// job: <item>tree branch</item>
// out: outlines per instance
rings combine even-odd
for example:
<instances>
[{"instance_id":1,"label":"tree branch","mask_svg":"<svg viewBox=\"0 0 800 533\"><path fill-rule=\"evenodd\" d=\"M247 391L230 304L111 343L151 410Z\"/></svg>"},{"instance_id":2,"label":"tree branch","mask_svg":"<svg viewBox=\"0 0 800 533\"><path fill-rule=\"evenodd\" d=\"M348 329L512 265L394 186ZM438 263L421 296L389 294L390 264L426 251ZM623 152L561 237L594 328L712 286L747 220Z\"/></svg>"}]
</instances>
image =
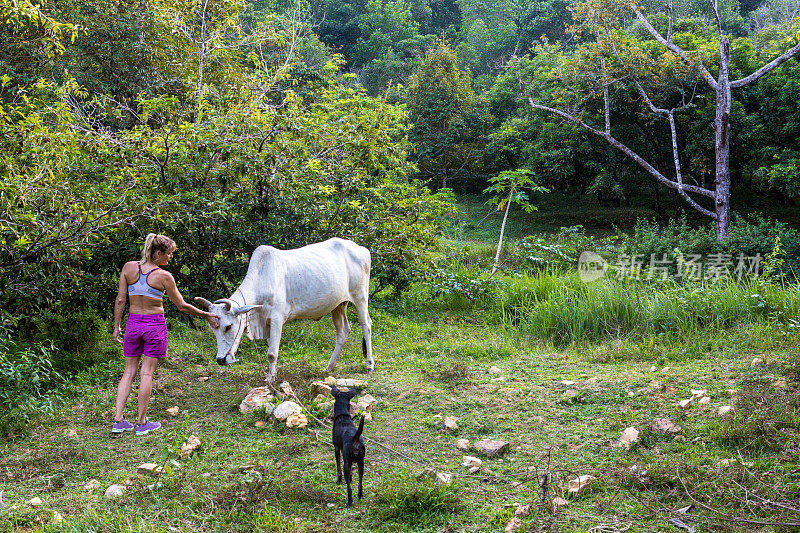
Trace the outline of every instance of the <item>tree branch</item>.
<instances>
[{"instance_id":1,"label":"tree branch","mask_svg":"<svg viewBox=\"0 0 800 533\"><path fill-rule=\"evenodd\" d=\"M800 51L800 41L795 46L788 50L780 56L751 74L743 78L731 82L729 87L734 88L742 87L749 84L771 71L795 55Z\"/></svg>"}]
</instances>

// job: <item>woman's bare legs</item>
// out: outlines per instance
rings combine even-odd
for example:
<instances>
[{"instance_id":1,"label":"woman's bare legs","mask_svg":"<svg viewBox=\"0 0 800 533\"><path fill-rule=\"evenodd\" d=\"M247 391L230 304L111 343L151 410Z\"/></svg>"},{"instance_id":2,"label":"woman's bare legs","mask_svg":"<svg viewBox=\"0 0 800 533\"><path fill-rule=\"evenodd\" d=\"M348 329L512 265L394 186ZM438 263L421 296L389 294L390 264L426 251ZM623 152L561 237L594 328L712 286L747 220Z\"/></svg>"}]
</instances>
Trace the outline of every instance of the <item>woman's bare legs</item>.
<instances>
[{"instance_id":1,"label":"woman's bare legs","mask_svg":"<svg viewBox=\"0 0 800 533\"><path fill-rule=\"evenodd\" d=\"M146 414L149 404L151 395L153 375L159 359L152 357L144 357L140 375L140 381L138 393L138 424L144 424L146 421Z\"/></svg>"},{"instance_id":2,"label":"woman's bare legs","mask_svg":"<svg viewBox=\"0 0 800 533\"><path fill-rule=\"evenodd\" d=\"M123 375L118 386L116 402L116 408L114 420L120 422L123 418L124 410L132 387L132 383L136 376L140 360L140 357L125 357L125 367Z\"/></svg>"}]
</instances>

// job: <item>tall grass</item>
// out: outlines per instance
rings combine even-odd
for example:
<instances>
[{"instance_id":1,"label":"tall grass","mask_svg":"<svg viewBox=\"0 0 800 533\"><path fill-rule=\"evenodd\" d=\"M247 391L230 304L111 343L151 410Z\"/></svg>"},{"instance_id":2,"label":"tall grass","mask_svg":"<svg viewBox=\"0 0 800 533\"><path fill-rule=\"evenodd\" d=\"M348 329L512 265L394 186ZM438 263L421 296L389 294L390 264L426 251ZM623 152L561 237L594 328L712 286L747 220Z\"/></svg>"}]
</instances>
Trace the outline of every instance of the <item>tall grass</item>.
<instances>
[{"instance_id":1,"label":"tall grass","mask_svg":"<svg viewBox=\"0 0 800 533\"><path fill-rule=\"evenodd\" d=\"M650 281L605 279L587 284L580 280L577 273L558 274L546 271L515 276L497 287L493 311L500 322L530 336L547 340L559 345L580 341L597 341L623 335L649 335L669 333L681 336L697 334L705 330L730 328L738 323L779 322L800 315L800 293L798 285L775 284L756 279L742 282L720 281L715 283L682 285L671 281Z\"/></svg>"}]
</instances>

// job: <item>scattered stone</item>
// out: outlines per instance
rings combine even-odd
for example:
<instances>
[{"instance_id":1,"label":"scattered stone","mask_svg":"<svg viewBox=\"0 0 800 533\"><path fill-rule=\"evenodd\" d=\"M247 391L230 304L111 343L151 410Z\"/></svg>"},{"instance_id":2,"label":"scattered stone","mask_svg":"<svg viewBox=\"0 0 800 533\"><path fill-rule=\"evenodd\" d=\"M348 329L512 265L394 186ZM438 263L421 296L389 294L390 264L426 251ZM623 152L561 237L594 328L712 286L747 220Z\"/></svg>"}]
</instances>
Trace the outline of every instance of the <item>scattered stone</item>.
<instances>
[{"instance_id":1,"label":"scattered stone","mask_svg":"<svg viewBox=\"0 0 800 533\"><path fill-rule=\"evenodd\" d=\"M367 386L367 381L356 379L349 378L345 379L336 379L335 384L341 391L343 387L353 387L362 388Z\"/></svg>"},{"instance_id":2,"label":"scattered stone","mask_svg":"<svg viewBox=\"0 0 800 533\"><path fill-rule=\"evenodd\" d=\"M567 387L570 387L576 384L576 382L571 380L562 380L560 383L563 385Z\"/></svg>"},{"instance_id":3,"label":"scattered stone","mask_svg":"<svg viewBox=\"0 0 800 533\"><path fill-rule=\"evenodd\" d=\"M725 406L721 406L718 410L717 412L718 416L723 417L728 416L732 414L734 410L733 406L727 405Z\"/></svg>"},{"instance_id":4,"label":"scattered stone","mask_svg":"<svg viewBox=\"0 0 800 533\"><path fill-rule=\"evenodd\" d=\"M439 472L437 473L436 474L436 480L441 484L445 485L450 483L452 479L452 474L448 473Z\"/></svg>"},{"instance_id":5,"label":"scattered stone","mask_svg":"<svg viewBox=\"0 0 800 533\"><path fill-rule=\"evenodd\" d=\"M555 497L552 502L551 510L553 514L558 514L560 511L568 506L568 502L564 499L560 497Z\"/></svg>"},{"instance_id":6,"label":"scattered stone","mask_svg":"<svg viewBox=\"0 0 800 533\"><path fill-rule=\"evenodd\" d=\"M212 473L206 472L202 474L202 477L207 478L208 478L212 475L210 474Z\"/></svg>"},{"instance_id":7,"label":"scattered stone","mask_svg":"<svg viewBox=\"0 0 800 533\"><path fill-rule=\"evenodd\" d=\"M703 389L692 389L691 392L691 399L696 400L698 400L706 396L707 396L707 390Z\"/></svg>"},{"instance_id":8,"label":"scattered stone","mask_svg":"<svg viewBox=\"0 0 800 533\"><path fill-rule=\"evenodd\" d=\"M327 376L323 381L323 383L327 385L329 387L333 387L331 386L335 385L337 380L332 376Z\"/></svg>"},{"instance_id":9,"label":"scattered stone","mask_svg":"<svg viewBox=\"0 0 800 533\"><path fill-rule=\"evenodd\" d=\"M106 499L113 499L119 497L121 497L124 493L127 488L123 485L112 484L106 489L105 494Z\"/></svg>"},{"instance_id":10,"label":"scattered stone","mask_svg":"<svg viewBox=\"0 0 800 533\"><path fill-rule=\"evenodd\" d=\"M273 412L274 417L279 421L285 421L289 416L293 414L302 412L302 407L296 403L291 401L284 401L275 408Z\"/></svg>"},{"instance_id":11,"label":"scattered stone","mask_svg":"<svg viewBox=\"0 0 800 533\"><path fill-rule=\"evenodd\" d=\"M619 440L625 449L630 449L632 446L640 441L640 433L636 428L632 427L627 427L623 432Z\"/></svg>"},{"instance_id":12,"label":"scattered stone","mask_svg":"<svg viewBox=\"0 0 800 533\"><path fill-rule=\"evenodd\" d=\"M483 439L473 444L474 448L488 457L494 457L499 456L506 452L509 447L509 443L504 441L488 439Z\"/></svg>"},{"instance_id":13,"label":"scattered stone","mask_svg":"<svg viewBox=\"0 0 800 533\"><path fill-rule=\"evenodd\" d=\"M54 510L53 512L52 523L54 524L58 524L64 521L63 517L59 512Z\"/></svg>"},{"instance_id":14,"label":"scattered stone","mask_svg":"<svg viewBox=\"0 0 800 533\"><path fill-rule=\"evenodd\" d=\"M301 413L293 413L287 417L286 422L286 426L290 428L294 428L295 427L299 428L303 428L308 425L308 421L305 415Z\"/></svg>"},{"instance_id":15,"label":"scattered stone","mask_svg":"<svg viewBox=\"0 0 800 533\"><path fill-rule=\"evenodd\" d=\"M76 429L72 428L68 429L64 429L64 436L68 438L75 439L79 436L78 435Z\"/></svg>"},{"instance_id":16,"label":"scattered stone","mask_svg":"<svg viewBox=\"0 0 800 533\"><path fill-rule=\"evenodd\" d=\"M454 431L458 429L457 418L453 416L448 416L444 418L444 425L447 431Z\"/></svg>"},{"instance_id":17,"label":"scattered stone","mask_svg":"<svg viewBox=\"0 0 800 533\"><path fill-rule=\"evenodd\" d=\"M765 361L761 358L757 358L754 358L751 363L751 367L754 367L762 365L764 362Z\"/></svg>"},{"instance_id":18,"label":"scattered stone","mask_svg":"<svg viewBox=\"0 0 800 533\"><path fill-rule=\"evenodd\" d=\"M597 382L599 378L595 377L592 377L588 379L587 380L588 383L593 383Z\"/></svg>"},{"instance_id":19,"label":"scattered stone","mask_svg":"<svg viewBox=\"0 0 800 533\"><path fill-rule=\"evenodd\" d=\"M475 474L480 472L481 470L481 468L477 466L475 466L469 468L469 473L471 474Z\"/></svg>"},{"instance_id":20,"label":"scattered stone","mask_svg":"<svg viewBox=\"0 0 800 533\"><path fill-rule=\"evenodd\" d=\"M270 402L274 399L273 395L268 387L259 387L250 390L244 399L239 405L239 409L242 414L247 414L257 409L264 408L267 412L271 412L273 407Z\"/></svg>"},{"instance_id":21,"label":"scattered stone","mask_svg":"<svg viewBox=\"0 0 800 533\"><path fill-rule=\"evenodd\" d=\"M628 397L634 397L635 395L635 393L631 391L632 392L628 392Z\"/></svg>"},{"instance_id":22,"label":"scattered stone","mask_svg":"<svg viewBox=\"0 0 800 533\"><path fill-rule=\"evenodd\" d=\"M688 409L691 405L694 399L690 398L689 399L685 399L680 401L678 404L680 408L684 409Z\"/></svg>"},{"instance_id":23,"label":"scattered stone","mask_svg":"<svg viewBox=\"0 0 800 533\"><path fill-rule=\"evenodd\" d=\"M30 500L26 503L32 507L37 507L42 505L43 501L38 497L35 497Z\"/></svg>"},{"instance_id":24,"label":"scattered stone","mask_svg":"<svg viewBox=\"0 0 800 533\"><path fill-rule=\"evenodd\" d=\"M369 412L368 412L363 413L363 414L365 422L371 422L373 419L372 414Z\"/></svg>"},{"instance_id":25,"label":"scattered stone","mask_svg":"<svg viewBox=\"0 0 800 533\"><path fill-rule=\"evenodd\" d=\"M322 394L318 394L312 401L314 403L320 404L324 403L328 401L328 396Z\"/></svg>"},{"instance_id":26,"label":"scattered stone","mask_svg":"<svg viewBox=\"0 0 800 533\"><path fill-rule=\"evenodd\" d=\"M142 463L137 469L138 474L155 476L159 475L163 472L163 468L157 464L153 463Z\"/></svg>"},{"instance_id":27,"label":"scattered stone","mask_svg":"<svg viewBox=\"0 0 800 533\"><path fill-rule=\"evenodd\" d=\"M731 459L723 459L719 463L722 468L726 468L730 466L733 462Z\"/></svg>"},{"instance_id":28,"label":"scattered stone","mask_svg":"<svg viewBox=\"0 0 800 533\"><path fill-rule=\"evenodd\" d=\"M323 402L327 397L331 396L331 386L324 382L316 381L310 385L311 390L315 392L319 395L323 397Z\"/></svg>"},{"instance_id":29,"label":"scattered stone","mask_svg":"<svg viewBox=\"0 0 800 533\"><path fill-rule=\"evenodd\" d=\"M292 388L288 381L284 381L280 383L279 388L281 392L288 396L292 396L294 393Z\"/></svg>"},{"instance_id":30,"label":"scattered stone","mask_svg":"<svg viewBox=\"0 0 800 533\"><path fill-rule=\"evenodd\" d=\"M166 413L172 417L177 417L180 412L180 408L177 406L173 406L173 407L166 409Z\"/></svg>"},{"instance_id":31,"label":"scattered stone","mask_svg":"<svg viewBox=\"0 0 800 533\"><path fill-rule=\"evenodd\" d=\"M707 396L704 396L698 400L698 404L702 405L706 405L710 404L711 400L711 398Z\"/></svg>"},{"instance_id":32,"label":"scattered stone","mask_svg":"<svg viewBox=\"0 0 800 533\"><path fill-rule=\"evenodd\" d=\"M357 399L357 406L361 409L365 411L370 411L374 408L377 403L377 400L369 394L367 394Z\"/></svg>"},{"instance_id":33,"label":"scattered stone","mask_svg":"<svg viewBox=\"0 0 800 533\"><path fill-rule=\"evenodd\" d=\"M99 480L96 479L92 479L86 483L82 488L86 491L91 491L99 486L100 484Z\"/></svg>"},{"instance_id":34,"label":"scattered stone","mask_svg":"<svg viewBox=\"0 0 800 533\"><path fill-rule=\"evenodd\" d=\"M265 426L266 422L263 420L257 420L254 424L255 427L259 428Z\"/></svg>"},{"instance_id":35,"label":"scattered stone","mask_svg":"<svg viewBox=\"0 0 800 533\"><path fill-rule=\"evenodd\" d=\"M506 377L502 376L498 376L500 377L491 378L491 381L496 382L501 382L506 381Z\"/></svg>"},{"instance_id":36,"label":"scattered stone","mask_svg":"<svg viewBox=\"0 0 800 533\"><path fill-rule=\"evenodd\" d=\"M514 514L516 517L520 517L523 518L529 516L531 512L531 506L526 504L527 505L521 505L517 507Z\"/></svg>"},{"instance_id":37,"label":"scattered stone","mask_svg":"<svg viewBox=\"0 0 800 533\"><path fill-rule=\"evenodd\" d=\"M513 517L507 524L505 528L505 533L515 533L519 531L522 527L524 523L519 517Z\"/></svg>"},{"instance_id":38,"label":"scattered stone","mask_svg":"<svg viewBox=\"0 0 800 533\"><path fill-rule=\"evenodd\" d=\"M503 371L496 366L492 366L488 369L488 373L493 374L499 374Z\"/></svg>"},{"instance_id":39,"label":"scattered stone","mask_svg":"<svg viewBox=\"0 0 800 533\"><path fill-rule=\"evenodd\" d=\"M471 469L476 467L479 471L482 464L482 460L478 458L471 456L463 456L463 466Z\"/></svg>"},{"instance_id":40,"label":"scattered stone","mask_svg":"<svg viewBox=\"0 0 800 533\"><path fill-rule=\"evenodd\" d=\"M665 366L661 371L663 373L664 373L668 372L671 368L669 366Z\"/></svg>"},{"instance_id":41,"label":"scattered stone","mask_svg":"<svg viewBox=\"0 0 800 533\"><path fill-rule=\"evenodd\" d=\"M205 382L209 380L210 378L207 376L203 376L196 378L201 382Z\"/></svg>"},{"instance_id":42,"label":"scattered stone","mask_svg":"<svg viewBox=\"0 0 800 533\"><path fill-rule=\"evenodd\" d=\"M201 447L201 442L199 438L193 435L188 438L186 443L181 446L180 454L182 458L191 456L197 448Z\"/></svg>"},{"instance_id":43,"label":"scattered stone","mask_svg":"<svg viewBox=\"0 0 800 533\"><path fill-rule=\"evenodd\" d=\"M682 435L677 435L672 439L675 441L680 442L684 442L686 441L686 437Z\"/></svg>"},{"instance_id":44,"label":"scattered stone","mask_svg":"<svg viewBox=\"0 0 800 533\"><path fill-rule=\"evenodd\" d=\"M455 445L458 449L463 450L465 451L469 449L469 441L466 439L460 439L456 441Z\"/></svg>"},{"instance_id":45,"label":"scattered stone","mask_svg":"<svg viewBox=\"0 0 800 533\"><path fill-rule=\"evenodd\" d=\"M650 371L653 372L657 372L658 368L655 366L651 366Z\"/></svg>"},{"instance_id":46,"label":"scattered stone","mask_svg":"<svg viewBox=\"0 0 800 533\"><path fill-rule=\"evenodd\" d=\"M573 389L569 389L563 392L563 398L568 399L573 399L578 396L578 391Z\"/></svg>"},{"instance_id":47,"label":"scattered stone","mask_svg":"<svg viewBox=\"0 0 800 533\"><path fill-rule=\"evenodd\" d=\"M787 381L783 379L778 379L780 380L776 380L773 384L774 387L779 388L787 388Z\"/></svg>"},{"instance_id":48,"label":"scattered stone","mask_svg":"<svg viewBox=\"0 0 800 533\"><path fill-rule=\"evenodd\" d=\"M596 477L591 475L582 475L575 479L569 481L568 492L572 494L580 494L584 490L590 487L596 479Z\"/></svg>"}]
</instances>

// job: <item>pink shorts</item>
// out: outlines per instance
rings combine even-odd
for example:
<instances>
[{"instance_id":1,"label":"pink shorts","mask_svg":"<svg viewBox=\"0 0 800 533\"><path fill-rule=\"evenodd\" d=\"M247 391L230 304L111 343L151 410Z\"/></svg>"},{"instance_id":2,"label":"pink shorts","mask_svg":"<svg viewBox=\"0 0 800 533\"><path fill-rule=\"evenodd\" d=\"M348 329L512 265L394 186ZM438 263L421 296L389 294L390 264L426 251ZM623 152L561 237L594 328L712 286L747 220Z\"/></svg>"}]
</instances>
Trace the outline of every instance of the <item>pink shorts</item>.
<instances>
[{"instance_id":1,"label":"pink shorts","mask_svg":"<svg viewBox=\"0 0 800 533\"><path fill-rule=\"evenodd\" d=\"M139 357L143 355L147 357L162 358L166 356L168 336L166 323L164 314L153 314L149 315L135 314L129 314L123 339L123 352L125 357Z\"/></svg>"}]
</instances>

